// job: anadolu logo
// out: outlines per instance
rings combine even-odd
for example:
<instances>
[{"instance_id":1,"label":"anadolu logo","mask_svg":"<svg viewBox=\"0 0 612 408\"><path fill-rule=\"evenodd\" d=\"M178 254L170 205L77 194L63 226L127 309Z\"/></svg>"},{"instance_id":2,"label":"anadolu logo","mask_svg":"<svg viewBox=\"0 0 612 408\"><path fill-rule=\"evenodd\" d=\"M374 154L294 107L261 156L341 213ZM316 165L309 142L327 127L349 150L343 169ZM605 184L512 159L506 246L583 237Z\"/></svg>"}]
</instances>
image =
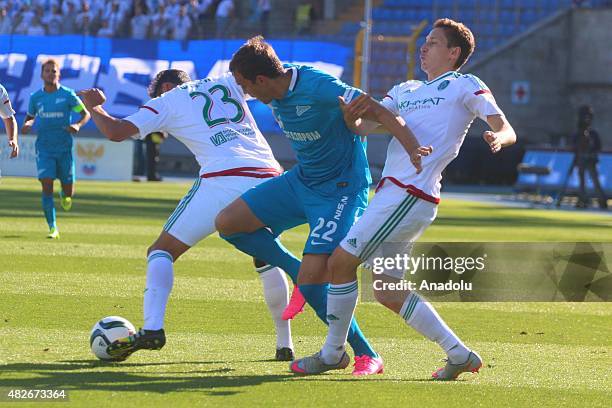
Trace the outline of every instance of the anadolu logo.
<instances>
[{"instance_id":1,"label":"anadolu logo","mask_svg":"<svg viewBox=\"0 0 612 408\"><path fill-rule=\"evenodd\" d=\"M104 155L104 146L100 144L89 143L86 145L80 144L82 143L77 143L77 154L79 158L83 161L81 168L84 174L89 175L93 175L96 171L96 161Z\"/></svg>"}]
</instances>

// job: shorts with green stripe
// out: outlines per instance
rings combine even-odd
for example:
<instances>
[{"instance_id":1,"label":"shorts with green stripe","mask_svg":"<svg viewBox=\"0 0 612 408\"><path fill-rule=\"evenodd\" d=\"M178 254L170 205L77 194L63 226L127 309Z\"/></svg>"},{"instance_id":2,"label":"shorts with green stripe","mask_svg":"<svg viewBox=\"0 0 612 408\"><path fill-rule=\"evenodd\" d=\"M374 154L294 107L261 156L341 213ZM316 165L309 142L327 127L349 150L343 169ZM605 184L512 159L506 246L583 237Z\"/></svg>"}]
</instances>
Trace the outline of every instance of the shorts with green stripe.
<instances>
[{"instance_id":1,"label":"shorts with green stripe","mask_svg":"<svg viewBox=\"0 0 612 408\"><path fill-rule=\"evenodd\" d=\"M372 199L364 213L342 241L340 246L346 251L359 258L367 265L372 265L375 258L392 257L405 254L410 252L411 243L418 239L435 218L437 211L437 205L414 196L394 185L388 185L381 189ZM400 279L404 276L405 270L385 269L385 274Z\"/></svg>"},{"instance_id":2,"label":"shorts with green stripe","mask_svg":"<svg viewBox=\"0 0 612 408\"><path fill-rule=\"evenodd\" d=\"M181 200L164 225L163 230L188 246L192 246L209 235L215 232L215 219L218 213L247 191L261 183L267 179L238 176L225 176L227 177L197 178L187 193Z\"/></svg>"}]
</instances>

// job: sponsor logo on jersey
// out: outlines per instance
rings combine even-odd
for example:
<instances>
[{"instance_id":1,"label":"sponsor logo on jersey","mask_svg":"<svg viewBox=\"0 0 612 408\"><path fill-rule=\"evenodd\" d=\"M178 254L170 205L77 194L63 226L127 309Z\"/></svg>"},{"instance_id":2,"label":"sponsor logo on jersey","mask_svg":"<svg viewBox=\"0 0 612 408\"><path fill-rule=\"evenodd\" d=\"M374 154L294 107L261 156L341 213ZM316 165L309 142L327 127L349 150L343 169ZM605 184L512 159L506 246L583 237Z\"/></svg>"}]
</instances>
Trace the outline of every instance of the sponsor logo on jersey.
<instances>
[{"instance_id":1,"label":"sponsor logo on jersey","mask_svg":"<svg viewBox=\"0 0 612 408\"><path fill-rule=\"evenodd\" d=\"M344 209L348 204L348 196L343 196L338 204L334 215L334 219L339 220L340 220Z\"/></svg>"},{"instance_id":2,"label":"sponsor logo on jersey","mask_svg":"<svg viewBox=\"0 0 612 408\"><path fill-rule=\"evenodd\" d=\"M58 104L66 101L66 98L56 98L55 103Z\"/></svg>"},{"instance_id":3,"label":"sponsor logo on jersey","mask_svg":"<svg viewBox=\"0 0 612 408\"><path fill-rule=\"evenodd\" d=\"M433 106L437 106L442 101L446 99L441 97L434 97L430 98L427 98L419 100L413 100L415 101L408 100L402 101L399 105L399 110L407 110L411 111L421 109L429 109Z\"/></svg>"},{"instance_id":4,"label":"sponsor logo on jersey","mask_svg":"<svg viewBox=\"0 0 612 408\"><path fill-rule=\"evenodd\" d=\"M230 129L225 129L224 131L216 133L210 137L211 143L215 146L219 146L225 143L238 138L238 134L234 131Z\"/></svg>"},{"instance_id":5,"label":"sponsor logo on jersey","mask_svg":"<svg viewBox=\"0 0 612 408\"><path fill-rule=\"evenodd\" d=\"M298 117L302 116L304 113L311 109L311 106L305 105L307 106L303 106L297 105L296 108L296 113Z\"/></svg>"},{"instance_id":6,"label":"sponsor logo on jersey","mask_svg":"<svg viewBox=\"0 0 612 408\"><path fill-rule=\"evenodd\" d=\"M450 81L449 80L445 80L441 82L437 89L440 91L441 91L447 88L450 83Z\"/></svg>"},{"instance_id":7,"label":"sponsor logo on jersey","mask_svg":"<svg viewBox=\"0 0 612 408\"><path fill-rule=\"evenodd\" d=\"M53 119L62 118L64 117L64 113L62 112L46 112L42 111L44 112L39 112L38 115L39 117L47 119Z\"/></svg>"},{"instance_id":8,"label":"sponsor logo on jersey","mask_svg":"<svg viewBox=\"0 0 612 408\"><path fill-rule=\"evenodd\" d=\"M310 132L294 132L285 130L284 132L287 137L292 140L299 141L315 141L321 139L321 136L318 131Z\"/></svg>"}]
</instances>

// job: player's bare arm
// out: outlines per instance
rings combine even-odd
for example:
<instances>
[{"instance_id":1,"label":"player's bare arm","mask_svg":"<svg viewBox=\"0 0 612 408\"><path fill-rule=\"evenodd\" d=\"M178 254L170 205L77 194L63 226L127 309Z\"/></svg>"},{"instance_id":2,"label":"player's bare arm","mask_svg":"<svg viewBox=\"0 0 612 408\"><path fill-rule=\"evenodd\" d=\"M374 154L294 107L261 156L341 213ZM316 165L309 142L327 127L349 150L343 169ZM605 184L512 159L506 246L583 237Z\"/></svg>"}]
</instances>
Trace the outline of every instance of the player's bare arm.
<instances>
[{"instance_id":1,"label":"player's bare arm","mask_svg":"<svg viewBox=\"0 0 612 408\"><path fill-rule=\"evenodd\" d=\"M89 111L94 122L102 134L109 140L119 142L127 139L134 135L139 133L138 129L135 125L128 121L116 118L108 114L102 107L106 100L104 93L99 89L93 88L80 91L77 95L81 98L87 110Z\"/></svg>"},{"instance_id":2,"label":"player's bare arm","mask_svg":"<svg viewBox=\"0 0 612 408\"><path fill-rule=\"evenodd\" d=\"M27 114L22 125L20 132L22 134L28 134L34 124L35 118L35 117L28 114Z\"/></svg>"},{"instance_id":3,"label":"player's bare arm","mask_svg":"<svg viewBox=\"0 0 612 408\"><path fill-rule=\"evenodd\" d=\"M17 123L14 115L7 118L3 119L8 139L9 148L11 149L10 158L18 157L19 150L17 128Z\"/></svg>"},{"instance_id":4,"label":"player's bare arm","mask_svg":"<svg viewBox=\"0 0 612 408\"><path fill-rule=\"evenodd\" d=\"M483 134L483 138L489 145L492 153L497 153L504 147L508 147L516 142L516 135L514 130L507 120L504 115L489 115L487 118L487 122L492 130L486 131Z\"/></svg>"},{"instance_id":5,"label":"player's bare arm","mask_svg":"<svg viewBox=\"0 0 612 408\"><path fill-rule=\"evenodd\" d=\"M85 109L84 109L79 113L81 117L79 121L69 125L66 129L69 132L73 134L77 134L80 129L83 126L90 120L91 116L87 110Z\"/></svg>"},{"instance_id":6,"label":"player's bare arm","mask_svg":"<svg viewBox=\"0 0 612 408\"><path fill-rule=\"evenodd\" d=\"M342 106L343 100L340 101L345 119L349 119L358 118L367 120L362 125L362 130L372 127L374 124L381 125L385 130L396 138L408 153L412 163L417 170L417 175L422 171L421 158L430 154L433 150L431 146L421 146L411 130L407 127L402 119L397 117L390 111L369 95L365 94L360 96L347 105ZM355 127L359 127L360 123L355 119Z\"/></svg>"}]
</instances>

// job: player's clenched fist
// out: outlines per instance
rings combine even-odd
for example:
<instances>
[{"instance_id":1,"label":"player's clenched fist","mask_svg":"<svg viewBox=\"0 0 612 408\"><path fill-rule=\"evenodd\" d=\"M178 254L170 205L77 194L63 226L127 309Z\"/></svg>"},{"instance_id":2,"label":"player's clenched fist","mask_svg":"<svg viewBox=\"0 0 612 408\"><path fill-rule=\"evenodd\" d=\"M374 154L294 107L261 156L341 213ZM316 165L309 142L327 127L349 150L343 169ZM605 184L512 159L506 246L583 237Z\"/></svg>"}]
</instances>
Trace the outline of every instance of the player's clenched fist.
<instances>
[{"instance_id":1,"label":"player's clenched fist","mask_svg":"<svg viewBox=\"0 0 612 408\"><path fill-rule=\"evenodd\" d=\"M485 131L483 134L483 138L489 145L492 153L496 153L500 151L502 146L500 140L494 132L490 131Z\"/></svg>"},{"instance_id":2,"label":"player's clenched fist","mask_svg":"<svg viewBox=\"0 0 612 408\"><path fill-rule=\"evenodd\" d=\"M92 88L90 89L86 89L81 91L77 94L81 99L84 104L88 110L96 106L102 105L106 102L106 98L103 91L97 88Z\"/></svg>"}]
</instances>

